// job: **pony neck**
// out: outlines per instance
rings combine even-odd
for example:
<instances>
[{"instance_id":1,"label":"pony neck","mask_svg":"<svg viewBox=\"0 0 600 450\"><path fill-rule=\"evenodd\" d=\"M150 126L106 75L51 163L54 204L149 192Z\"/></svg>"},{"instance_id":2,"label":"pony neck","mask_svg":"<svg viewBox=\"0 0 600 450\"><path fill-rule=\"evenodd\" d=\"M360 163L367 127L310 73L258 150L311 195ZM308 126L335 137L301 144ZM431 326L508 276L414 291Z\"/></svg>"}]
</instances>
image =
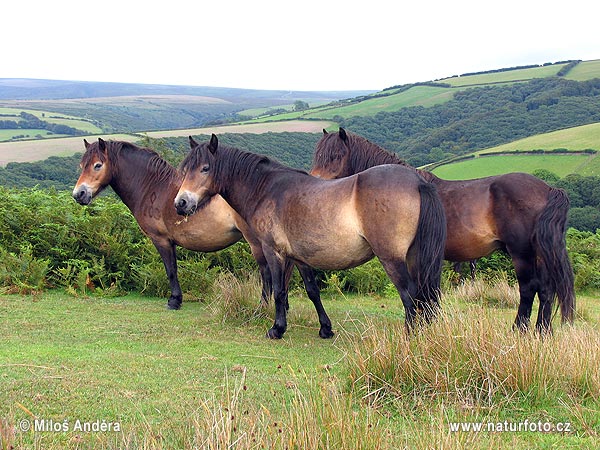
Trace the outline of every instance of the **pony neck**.
<instances>
[{"instance_id":1,"label":"pony neck","mask_svg":"<svg viewBox=\"0 0 600 450\"><path fill-rule=\"evenodd\" d=\"M286 168L264 156L232 148L220 149L223 155L218 164L220 167L215 168L215 172L221 175L215 181L216 190L244 220L248 220L262 201L266 193L277 179L276 173L295 170Z\"/></svg>"},{"instance_id":2,"label":"pony neck","mask_svg":"<svg viewBox=\"0 0 600 450\"><path fill-rule=\"evenodd\" d=\"M151 188L156 187L157 184L166 184L165 189L175 178L175 169L159 171L159 166L151 163L154 158L159 158L156 154L142 150L132 149L123 149L116 154L113 163L113 175L110 185L115 192L129 209L135 214L140 205L144 200L145 193Z\"/></svg>"}]
</instances>

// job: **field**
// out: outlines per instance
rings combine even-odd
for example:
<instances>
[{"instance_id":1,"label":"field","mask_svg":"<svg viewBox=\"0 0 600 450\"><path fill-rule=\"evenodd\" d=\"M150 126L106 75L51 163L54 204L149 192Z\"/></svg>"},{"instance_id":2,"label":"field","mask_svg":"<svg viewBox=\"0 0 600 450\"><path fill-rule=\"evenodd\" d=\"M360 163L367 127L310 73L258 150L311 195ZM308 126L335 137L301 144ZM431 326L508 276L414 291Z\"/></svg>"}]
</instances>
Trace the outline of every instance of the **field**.
<instances>
[{"instance_id":1,"label":"field","mask_svg":"<svg viewBox=\"0 0 600 450\"><path fill-rule=\"evenodd\" d=\"M541 168L552 171L561 177L570 173L577 173L587 176L600 175L600 158L598 154L592 155L577 153L584 150L592 149L600 152L600 122L588 125L580 126L537 135L515 141L495 147L475 152L476 158L442 165L432 170L436 175L448 179L467 179L518 171L530 173ZM564 149L574 152L573 154L554 154L550 153L535 155L502 155L481 157L481 155L519 151L545 150L551 151L557 149Z\"/></svg>"},{"instance_id":2,"label":"field","mask_svg":"<svg viewBox=\"0 0 600 450\"><path fill-rule=\"evenodd\" d=\"M503 155L479 157L437 167L433 172L439 177L452 180L469 179L515 172L522 172L531 173L538 169L546 169L562 177L571 173L581 173L581 169L597 155L578 154L566 155L562 154L558 155L545 154L543 155Z\"/></svg>"},{"instance_id":3,"label":"field","mask_svg":"<svg viewBox=\"0 0 600 450\"><path fill-rule=\"evenodd\" d=\"M5 143L0 142L0 166L4 166L10 162L26 162L42 160L50 156L69 156L84 150L83 141L84 137L63 138ZM143 134L153 138L171 137L218 133L245 133L290 132L305 132L322 133L322 128L331 128L335 123L328 121L289 121L282 122L201 128L148 132ZM99 136L106 139L134 141L138 140L142 134L104 134ZM88 141L96 139L96 136L85 136Z\"/></svg>"},{"instance_id":4,"label":"field","mask_svg":"<svg viewBox=\"0 0 600 450\"><path fill-rule=\"evenodd\" d=\"M490 84L495 84L530 80L534 78L543 78L555 75L565 64L558 65L554 65L532 68L514 70L481 74L477 74L461 77L456 77L439 80L438 82L447 83L454 87L474 86Z\"/></svg>"},{"instance_id":5,"label":"field","mask_svg":"<svg viewBox=\"0 0 600 450\"><path fill-rule=\"evenodd\" d=\"M249 287L240 285L237 294L227 291L203 303L187 301L181 311L166 311L163 299L134 295L112 298L74 298L56 291L32 296L0 296L1 330L5 351L0 357L1 398L0 433L3 448L183 448L325 448L348 449L434 448L563 447L592 448L600 446L600 331L597 326L600 313L597 297L578 296L580 316L574 329L557 329L555 336L544 341L509 331L515 308L465 302L467 287L452 288L444 298L444 314L436 325L425 329L409 344L403 332L401 303L395 298L325 295L325 305L333 321L336 339L319 340L317 319L311 303L298 291L291 296L290 328L281 342L264 339L272 311L251 307L251 314L237 316L222 305ZM569 432L497 431L505 423L569 424ZM493 423L497 432L451 432L450 427L459 422ZM80 431L76 422L96 424L96 432ZM437 375L428 374L426 365L439 363ZM514 386L503 370L522 380ZM571 356L577 361L577 367L566 366ZM411 367L414 373L397 378ZM251 282L249 292L257 292L255 283ZM453 345L446 340L453 334Z\"/></svg>"},{"instance_id":6,"label":"field","mask_svg":"<svg viewBox=\"0 0 600 450\"><path fill-rule=\"evenodd\" d=\"M100 133L101 129L87 120L78 117L65 115L47 111L26 109L24 108L14 108L0 107L0 120L20 121L19 113L24 112L33 115L44 121L54 124L64 125L78 129L85 133L93 134ZM24 135L30 139L38 135L43 137L50 136L59 136L61 135L51 134L46 130L24 129L15 129L13 130L0 130L0 142L7 141L16 136Z\"/></svg>"}]
</instances>

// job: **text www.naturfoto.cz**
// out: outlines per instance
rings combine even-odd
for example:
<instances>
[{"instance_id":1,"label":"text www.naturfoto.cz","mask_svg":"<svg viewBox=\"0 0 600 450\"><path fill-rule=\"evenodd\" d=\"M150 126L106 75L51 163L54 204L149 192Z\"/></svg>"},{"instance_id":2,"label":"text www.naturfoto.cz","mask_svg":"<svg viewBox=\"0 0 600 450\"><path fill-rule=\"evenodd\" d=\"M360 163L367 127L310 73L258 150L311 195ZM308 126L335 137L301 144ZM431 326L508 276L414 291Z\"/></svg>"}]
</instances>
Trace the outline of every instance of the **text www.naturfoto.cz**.
<instances>
[{"instance_id":1,"label":"text www.naturfoto.cz","mask_svg":"<svg viewBox=\"0 0 600 450\"><path fill-rule=\"evenodd\" d=\"M567 433L572 432L571 422L561 422L554 424L549 422L535 421L531 422L527 419L521 422L511 422L507 421L499 422L449 422L449 428L451 432L537 432L548 433L552 432Z\"/></svg>"}]
</instances>

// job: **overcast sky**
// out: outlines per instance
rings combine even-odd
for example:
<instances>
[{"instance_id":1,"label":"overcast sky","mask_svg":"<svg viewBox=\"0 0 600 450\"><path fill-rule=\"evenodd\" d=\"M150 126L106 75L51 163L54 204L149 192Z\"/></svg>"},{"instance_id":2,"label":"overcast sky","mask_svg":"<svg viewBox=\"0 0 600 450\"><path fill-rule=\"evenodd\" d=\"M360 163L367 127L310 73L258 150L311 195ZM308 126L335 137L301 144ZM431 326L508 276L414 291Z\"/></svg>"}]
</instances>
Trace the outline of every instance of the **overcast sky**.
<instances>
[{"instance_id":1,"label":"overcast sky","mask_svg":"<svg viewBox=\"0 0 600 450\"><path fill-rule=\"evenodd\" d=\"M0 34L0 78L29 78L193 85L264 89L309 90L376 90L399 84L431 80L468 72L571 59L600 59L600 0L574 0L557 2L552 0L446 1L409 0L319 1L226 0L114 1L31 0L4 2L1 9Z\"/></svg>"}]
</instances>

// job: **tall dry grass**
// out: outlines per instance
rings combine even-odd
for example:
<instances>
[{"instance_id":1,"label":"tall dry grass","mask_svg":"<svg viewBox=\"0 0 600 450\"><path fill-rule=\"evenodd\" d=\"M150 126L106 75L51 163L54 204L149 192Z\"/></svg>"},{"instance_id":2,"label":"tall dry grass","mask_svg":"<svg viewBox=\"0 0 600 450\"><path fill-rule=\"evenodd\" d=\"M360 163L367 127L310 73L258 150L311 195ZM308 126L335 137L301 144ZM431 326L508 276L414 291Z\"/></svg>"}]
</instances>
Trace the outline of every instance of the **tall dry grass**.
<instances>
[{"instance_id":1,"label":"tall dry grass","mask_svg":"<svg viewBox=\"0 0 600 450\"><path fill-rule=\"evenodd\" d=\"M587 325L558 327L553 336L541 338L535 333L510 332L505 322L494 316L494 310L471 304L462 310L447 304L437 321L407 338L401 323L370 323L354 346L354 351L350 354L351 378L366 398L377 400L387 396L402 398L408 397L425 399L440 398L458 404L489 406L519 398L534 402L552 398L567 396L580 399L600 397L600 332Z\"/></svg>"}]
</instances>

